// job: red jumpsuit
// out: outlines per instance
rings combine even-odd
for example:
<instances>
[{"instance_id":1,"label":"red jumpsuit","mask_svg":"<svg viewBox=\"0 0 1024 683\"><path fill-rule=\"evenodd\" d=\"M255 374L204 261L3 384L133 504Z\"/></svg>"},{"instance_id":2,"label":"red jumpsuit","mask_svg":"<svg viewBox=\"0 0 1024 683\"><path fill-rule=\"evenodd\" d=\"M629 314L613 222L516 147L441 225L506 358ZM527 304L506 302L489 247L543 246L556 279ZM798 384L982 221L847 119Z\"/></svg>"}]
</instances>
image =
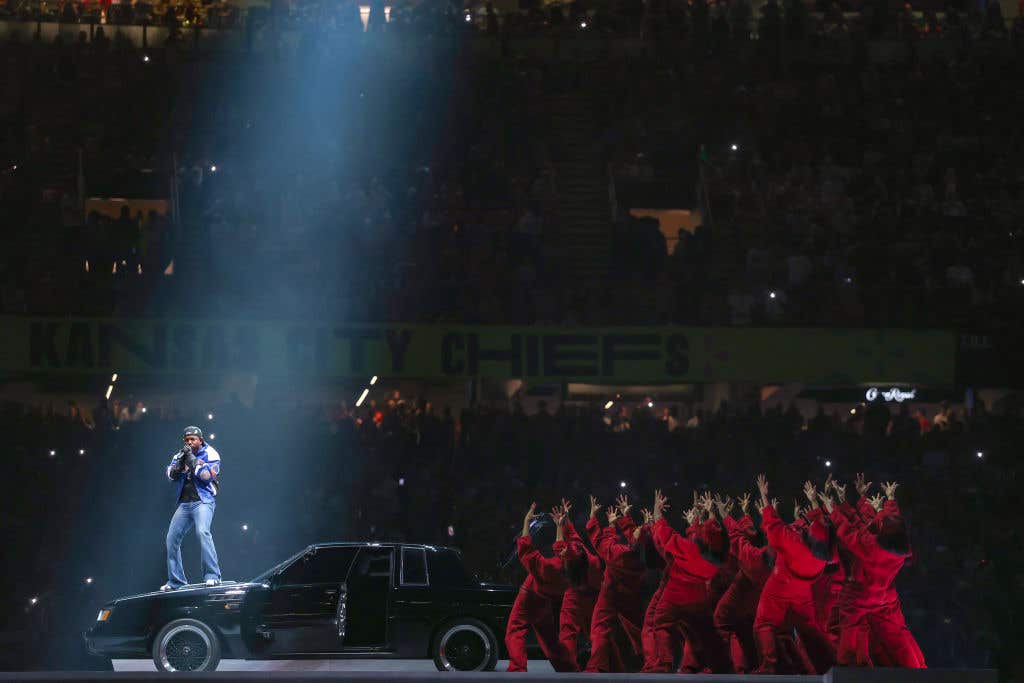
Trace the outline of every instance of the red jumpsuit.
<instances>
[{"instance_id":1,"label":"red jumpsuit","mask_svg":"<svg viewBox=\"0 0 1024 683\"><path fill-rule=\"evenodd\" d=\"M578 640L581 633L589 635L591 628L591 618L603 578L603 570L600 559L590 551L582 541L571 522L567 522L565 528L565 541L555 543L554 549L557 554L566 549L568 555L585 558L587 563L586 583L579 586L570 585L566 590L562 602L560 617L559 639L564 649L575 657L578 650Z\"/></svg>"},{"instance_id":2,"label":"red jumpsuit","mask_svg":"<svg viewBox=\"0 0 1024 683\"><path fill-rule=\"evenodd\" d=\"M762 510L763 525L769 545L777 555L771 574L764 585L755 618L754 631L755 639L760 652L760 665L756 673L773 673L777 671L779 658L777 646L778 637L795 628L815 670L806 672L822 674L834 663L835 650L824 631L819 627L814 607L813 586L824 570L826 562L814 556L801 534L799 524L789 527L783 523L775 509L769 505ZM821 511L816 509L808 515L812 523L809 530L817 540L827 539L827 530L821 519Z\"/></svg>"},{"instance_id":3,"label":"red jumpsuit","mask_svg":"<svg viewBox=\"0 0 1024 683\"><path fill-rule=\"evenodd\" d=\"M517 550L520 561L528 573L516 597L506 628L505 642L509 657L508 671L527 671L526 639L528 630L533 628L540 647L556 672L578 671L574 655L565 651L558 638L558 627L556 619L558 604L567 585L561 570L561 558L545 558L537 548L533 546L529 536L522 536L517 539Z\"/></svg>"},{"instance_id":4,"label":"red jumpsuit","mask_svg":"<svg viewBox=\"0 0 1024 683\"><path fill-rule=\"evenodd\" d=\"M641 672L646 673L652 673L658 671L658 654L654 628L656 612L668 578L671 565L671 556L665 557L663 550L654 534L649 531L651 527L645 526L644 534L649 535L651 544L665 562L659 581L658 587L650 598L645 614L642 635L644 662ZM699 530L699 525L693 524L688 528L686 533L687 537L692 539ZM672 642L681 642L683 638L682 633L678 632ZM673 661L678 654L675 647L673 649ZM689 659L693 659L692 652Z\"/></svg>"},{"instance_id":5,"label":"red jumpsuit","mask_svg":"<svg viewBox=\"0 0 1024 683\"><path fill-rule=\"evenodd\" d=\"M894 585L895 578L903 566L908 555L889 551L879 545L877 531L887 517L900 514L895 501L887 501L883 510L869 525L846 505L833 509L832 520L836 525L840 541L854 556L850 579L845 585L840 602L840 633L838 651L838 663L842 666L871 666L873 652L879 664L907 668L926 668L923 654L906 624Z\"/></svg>"},{"instance_id":6,"label":"red jumpsuit","mask_svg":"<svg viewBox=\"0 0 1024 683\"><path fill-rule=\"evenodd\" d=\"M762 589L771 574L776 554L767 546L755 546L751 540L757 533L750 515L745 515L737 521L729 517L724 521L732 542L732 550L737 559L739 570L728 590L716 607L714 618L716 628L729 645L730 655L735 673L750 673L756 668L758 660L756 643L753 638L753 627ZM813 668L803 650L788 632L778 635L777 644L781 673L797 673Z\"/></svg>"},{"instance_id":7,"label":"red jumpsuit","mask_svg":"<svg viewBox=\"0 0 1024 683\"><path fill-rule=\"evenodd\" d=\"M605 565L604 576L592 617L591 636L591 656L586 668L586 672L622 672L623 668L614 639L614 628L617 623L622 626L637 655L642 654L641 629L644 612L642 596L643 581L646 568L635 545L619 541L617 527L610 526L600 529L597 519L592 518L588 521L587 529L592 538L596 538L594 546ZM626 515L618 519L616 525L629 540L636 524Z\"/></svg>"},{"instance_id":8,"label":"red jumpsuit","mask_svg":"<svg viewBox=\"0 0 1024 683\"><path fill-rule=\"evenodd\" d=\"M721 643L714 630L708 583L719 570L719 566L706 559L697 543L676 533L663 517L654 525L654 535L670 567L668 580L662 592L654 618L654 633L658 657L657 672L671 672L674 661L674 643L677 638L677 629L681 629L691 653L685 669L698 671L706 667L716 671L727 669L727 661ZM703 540L709 540L708 532L719 525L710 519L702 529Z\"/></svg>"},{"instance_id":9,"label":"red jumpsuit","mask_svg":"<svg viewBox=\"0 0 1024 683\"><path fill-rule=\"evenodd\" d=\"M737 520L727 516L724 521L731 540L731 552L737 560L739 569L729 588L717 604L714 615L714 624L720 635L729 645L729 651L735 673L748 673L754 669L757 661L756 648L753 638L753 623L761 590L770 573L770 560L765 557L769 548L753 546L748 537L754 530L753 522L748 514Z\"/></svg>"}]
</instances>

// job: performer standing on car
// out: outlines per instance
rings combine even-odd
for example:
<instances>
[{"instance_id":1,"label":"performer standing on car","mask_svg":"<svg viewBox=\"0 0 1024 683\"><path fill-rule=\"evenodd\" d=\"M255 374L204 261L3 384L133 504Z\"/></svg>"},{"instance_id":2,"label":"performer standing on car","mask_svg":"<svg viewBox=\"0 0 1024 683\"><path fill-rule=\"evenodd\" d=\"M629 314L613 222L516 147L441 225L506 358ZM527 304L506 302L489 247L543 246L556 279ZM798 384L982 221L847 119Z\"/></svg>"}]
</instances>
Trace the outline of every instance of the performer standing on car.
<instances>
[{"instance_id":1,"label":"performer standing on car","mask_svg":"<svg viewBox=\"0 0 1024 683\"><path fill-rule=\"evenodd\" d=\"M214 515L221 461L218 451L204 441L202 432L198 427L190 426L183 431L184 447L172 459L166 470L166 475L170 481L177 483L177 506L170 523L166 538L168 581L160 587L161 591L175 590L188 583L184 573L180 547L183 538L194 525L200 541L203 574L206 585L216 585L221 581L221 575L216 550L210 529Z\"/></svg>"}]
</instances>

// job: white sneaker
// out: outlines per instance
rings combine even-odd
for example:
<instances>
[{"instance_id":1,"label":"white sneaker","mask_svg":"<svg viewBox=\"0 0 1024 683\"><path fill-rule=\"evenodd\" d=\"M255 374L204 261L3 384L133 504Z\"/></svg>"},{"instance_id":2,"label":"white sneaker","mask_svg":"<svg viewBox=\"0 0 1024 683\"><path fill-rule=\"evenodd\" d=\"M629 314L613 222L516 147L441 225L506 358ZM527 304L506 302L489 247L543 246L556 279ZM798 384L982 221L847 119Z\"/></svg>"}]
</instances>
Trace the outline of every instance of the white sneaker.
<instances>
[{"instance_id":1,"label":"white sneaker","mask_svg":"<svg viewBox=\"0 0 1024 683\"><path fill-rule=\"evenodd\" d=\"M220 584L220 580L211 579L207 579L204 584L208 587L216 586L216 585Z\"/></svg>"},{"instance_id":2,"label":"white sneaker","mask_svg":"<svg viewBox=\"0 0 1024 683\"><path fill-rule=\"evenodd\" d=\"M169 584L164 584L159 588L160 592L167 592L175 590L175 588Z\"/></svg>"}]
</instances>

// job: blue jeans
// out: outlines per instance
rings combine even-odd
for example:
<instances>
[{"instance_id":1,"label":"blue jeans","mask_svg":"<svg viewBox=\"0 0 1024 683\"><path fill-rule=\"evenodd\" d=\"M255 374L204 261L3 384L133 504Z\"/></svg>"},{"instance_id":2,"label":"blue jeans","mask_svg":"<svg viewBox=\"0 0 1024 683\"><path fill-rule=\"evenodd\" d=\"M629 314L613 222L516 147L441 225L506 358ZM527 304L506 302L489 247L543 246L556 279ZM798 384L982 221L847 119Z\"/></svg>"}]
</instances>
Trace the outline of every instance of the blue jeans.
<instances>
[{"instance_id":1,"label":"blue jeans","mask_svg":"<svg viewBox=\"0 0 1024 683\"><path fill-rule=\"evenodd\" d=\"M221 580L221 575L217 555L210 529L215 509L215 502L187 502L179 504L171 520L166 539L168 578L168 584L176 589L188 583L184 573L181 554L181 542L190 529L195 526L200 541L202 565L204 580Z\"/></svg>"}]
</instances>

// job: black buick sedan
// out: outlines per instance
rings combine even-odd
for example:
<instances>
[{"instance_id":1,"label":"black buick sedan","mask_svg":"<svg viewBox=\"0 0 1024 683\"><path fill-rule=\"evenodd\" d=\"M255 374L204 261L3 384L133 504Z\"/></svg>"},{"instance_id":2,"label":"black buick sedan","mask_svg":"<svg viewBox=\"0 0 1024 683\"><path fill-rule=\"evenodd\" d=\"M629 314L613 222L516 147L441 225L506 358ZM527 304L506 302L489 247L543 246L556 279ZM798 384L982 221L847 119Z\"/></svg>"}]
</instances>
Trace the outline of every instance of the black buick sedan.
<instances>
[{"instance_id":1,"label":"black buick sedan","mask_svg":"<svg viewBox=\"0 0 1024 683\"><path fill-rule=\"evenodd\" d=\"M397 543L345 543L314 544L248 582L225 582L213 588L197 586L120 598L101 607L95 623L84 635L90 652L113 658L152 658L160 672L216 670L221 657L256 659L316 657L327 658L432 658L439 670L493 670L503 650L503 633L517 590L510 586L479 583L466 571L460 552L450 548Z\"/></svg>"}]
</instances>

